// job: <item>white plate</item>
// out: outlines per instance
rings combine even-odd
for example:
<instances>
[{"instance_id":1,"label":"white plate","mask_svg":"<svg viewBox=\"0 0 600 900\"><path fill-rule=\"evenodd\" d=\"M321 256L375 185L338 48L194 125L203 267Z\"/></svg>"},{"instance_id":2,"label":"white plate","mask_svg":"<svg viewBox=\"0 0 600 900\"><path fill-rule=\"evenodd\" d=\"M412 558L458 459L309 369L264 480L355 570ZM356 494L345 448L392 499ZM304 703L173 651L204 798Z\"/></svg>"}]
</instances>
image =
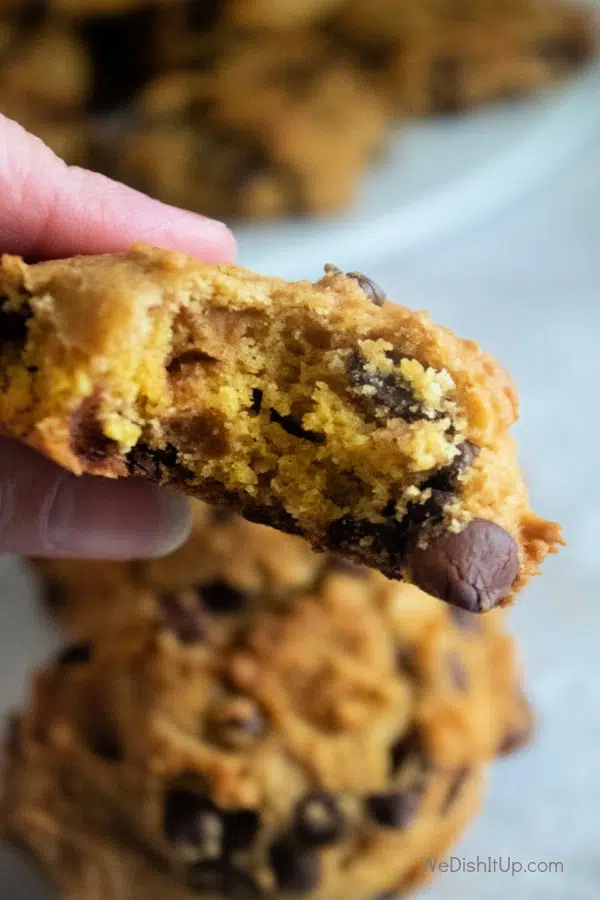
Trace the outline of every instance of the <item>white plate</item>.
<instances>
[{"instance_id":1,"label":"white plate","mask_svg":"<svg viewBox=\"0 0 600 900\"><path fill-rule=\"evenodd\" d=\"M455 119L428 120L400 131L392 139L388 156L365 179L356 203L341 216L321 221L284 221L276 224L246 225L236 229L240 250L240 263L260 272L291 279L309 277L325 262L333 262L344 270L367 268L386 256L400 257L475 227L549 183L587 141L600 129L600 67L592 66L577 80L538 99L515 105L503 106Z\"/></svg>"}]
</instances>

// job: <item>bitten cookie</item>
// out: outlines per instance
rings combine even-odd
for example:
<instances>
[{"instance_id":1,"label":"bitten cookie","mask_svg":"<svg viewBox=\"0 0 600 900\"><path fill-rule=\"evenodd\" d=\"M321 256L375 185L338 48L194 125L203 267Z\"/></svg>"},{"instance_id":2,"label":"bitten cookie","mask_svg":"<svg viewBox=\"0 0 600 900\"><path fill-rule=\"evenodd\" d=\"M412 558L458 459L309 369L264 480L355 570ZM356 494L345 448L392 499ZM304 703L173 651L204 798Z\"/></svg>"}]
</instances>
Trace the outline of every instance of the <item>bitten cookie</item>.
<instances>
[{"instance_id":1,"label":"bitten cookie","mask_svg":"<svg viewBox=\"0 0 600 900\"><path fill-rule=\"evenodd\" d=\"M368 900L385 892L404 891L424 878L422 858L443 854L477 809L484 762L525 739L530 722L515 667L512 646L497 612L483 619L451 609L408 586L387 581L376 573L331 569L311 592L274 599L261 595L231 608L184 593L157 600L155 617L132 618L123 629L91 644L71 646L35 677L29 708L12 723L0 823L6 836L35 860L71 900L125 900L206 897L214 900L296 896L321 900Z\"/></svg>"},{"instance_id":2,"label":"bitten cookie","mask_svg":"<svg viewBox=\"0 0 600 900\"><path fill-rule=\"evenodd\" d=\"M223 509L214 508L193 500L193 528L190 538L181 548L164 558L121 562L86 560L37 559L29 561L44 579L44 605L52 617L77 641L94 639L103 634L117 630L131 620L156 618L162 601L168 605L173 595L187 592L221 608L229 607L233 610L259 596L266 596L274 600L316 587L331 561L324 555L315 554L304 540L252 523Z\"/></svg>"},{"instance_id":3,"label":"bitten cookie","mask_svg":"<svg viewBox=\"0 0 600 900\"><path fill-rule=\"evenodd\" d=\"M380 289L359 272L345 275L330 265L321 281L288 283L229 265L212 267L175 253L140 246L123 255L81 258L28 266L16 257L4 256L1 269L0 425L5 434L22 439L70 470L117 477L134 475L171 485L216 505L227 505L250 519L307 538L317 550L330 549L396 578L403 577L455 605L482 612L510 600L562 539L558 526L535 516L530 510L510 429L516 417L516 394L508 375L474 343L461 340L423 314L386 302Z\"/></svg>"},{"instance_id":4,"label":"bitten cookie","mask_svg":"<svg viewBox=\"0 0 600 900\"><path fill-rule=\"evenodd\" d=\"M144 89L138 99L131 128L117 156L119 178L166 201L218 217L255 219L332 213L352 201L363 171L382 147L386 117L385 105L359 69L324 36L295 34L285 37L262 34L196 44L195 69L163 75Z\"/></svg>"}]
</instances>

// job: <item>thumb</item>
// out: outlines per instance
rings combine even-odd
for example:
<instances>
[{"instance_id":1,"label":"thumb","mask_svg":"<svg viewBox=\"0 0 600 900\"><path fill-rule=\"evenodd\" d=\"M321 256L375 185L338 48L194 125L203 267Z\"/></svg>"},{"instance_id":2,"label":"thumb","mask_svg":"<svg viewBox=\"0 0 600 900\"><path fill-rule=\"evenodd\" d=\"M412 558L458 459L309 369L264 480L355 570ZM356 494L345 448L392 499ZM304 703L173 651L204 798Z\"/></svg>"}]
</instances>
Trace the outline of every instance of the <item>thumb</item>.
<instances>
[{"instance_id":1,"label":"thumb","mask_svg":"<svg viewBox=\"0 0 600 900\"><path fill-rule=\"evenodd\" d=\"M0 114L0 252L16 253L31 259L61 258L69 255L120 252L139 240L169 249L176 249L210 262L231 260L235 254L235 240L224 224L189 212L175 209L96 173L65 165L39 138L30 134L15 122Z\"/></svg>"}]
</instances>

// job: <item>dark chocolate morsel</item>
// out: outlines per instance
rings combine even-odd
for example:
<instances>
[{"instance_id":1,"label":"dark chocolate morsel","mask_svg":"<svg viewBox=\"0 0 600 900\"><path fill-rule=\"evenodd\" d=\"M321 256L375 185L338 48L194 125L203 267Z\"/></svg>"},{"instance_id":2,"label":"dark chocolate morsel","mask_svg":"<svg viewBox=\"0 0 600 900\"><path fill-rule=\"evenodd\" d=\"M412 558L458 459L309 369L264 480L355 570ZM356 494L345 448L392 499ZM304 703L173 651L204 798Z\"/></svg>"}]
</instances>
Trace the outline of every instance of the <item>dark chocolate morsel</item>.
<instances>
[{"instance_id":1,"label":"dark chocolate morsel","mask_svg":"<svg viewBox=\"0 0 600 900\"><path fill-rule=\"evenodd\" d=\"M431 67L430 84L430 101L431 111L435 113L448 114L458 112L462 107L461 84L461 61L457 55L447 54L434 59Z\"/></svg>"},{"instance_id":2,"label":"dark chocolate morsel","mask_svg":"<svg viewBox=\"0 0 600 900\"><path fill-rule=\"evenodd\" d=\"M371 818L379 824L385 827L401 829L407 827L417 812L422 795L421 791L412 788L404 790L371 795L366 800L366 808Z\"/></svg>"},{"instance_id":3,"label":"dark chocolate morsel","mask_svg":"<svg viewBox=\"0 0 600 900\"><path fill-rule=\"evenodd\" d=\"M27 316L17 311L4 310L0 309L0 345L11 343L16 343L22 345L26 342L28 333L27 328Z\"/></svg>"},{"instance_id":4,"label":"dark chocolate morsel","mask_svg":"<svg viewBox=\"0 0 600 900\"><path fill-rule=\"evenodd\" d=\"M129 474L135 476L148 477L158 481L161 476L163 467L167 469L173 469L177 464L178 451L172 444L167 444L165 448L160 449L151 447L143 443L139 443L128 452L127 461Z\"/></svg>"},{"instance_id":5,"label":"dark chocolate morsel","mask_svg":"<svg viewBox=\"0 0 600 900\"><path fill-rule=\"evenodd\" d=\"M304 847L297 841L285 838L278 841L271 846L269 853L270 861L279 890L291 893L305 893L313 890L318 886L320 875L320 864L318 856L312 851Z\"/></svg>"},{"instance_id":6,"label":"dark chocolate morsel","mask_svg":"<svg viewBox=\"0 0 600 900\"><path fill-rule=\"evenodd\" d=\"M449 533L433 541L426 549L414 548L408 560L408 568L412 579L416 585L426 592L455 606L474 612L486 612L507 597L519 570L518 547L511 535L495 523L481 519L473 519L463 531L457 534Z\"/></svg>"},{"instance_id":7,"label":"dark chocolate morsel","mask_svg":"<svg viewBox=\"0 0 600 900\"><path fill-rule=\"evenodd\" d=\"M257 388L252 388L252 401L250 411L255 414L259 414L261 410L262 406L263 396L263 391Z\"/></svg>"},{"instance_id":8,"label":"dark chocolate morsel","mask_svg":"<svg viewBox=\"0 0 600 900\"><path fill-rule=\"evenodd\" d=\"M315 791L302 798L297 805L294 816L294 834L303 844L314 847L323 846L337 842L343 838L346 830L346 820L335 796L325 791Z\"/></svg>"},{"instance_id":9,"label":"dark chocolate morsel","mask_svg":"<svg viewBox=\"0 0 600 900\"><path fill-rule=\"evenodd\" d=\"M353 271L347 273L347 277L351 278L357 281L358 285L368 298L377 306L383 306L386 300L386 296L381 287L362 273Z\"/></svg>"},{"instance_id":10,"label":"dark chocolate morsel","mask_svg":"<svg viewBox=\"0 0 600 900\"><path fill-rule=\"evenodd\" d=\"M223 815L210 798L181 788L175 788L166 793L163 822L164 833L170 844L182 848L192 848L198 851L199 855L213 858L221 855L224 836L224 826Z\"/></svg>"},{"instance_id":11,"label":"dark chocolate morsel","mask_svg":"<svg viewBox=\"0 0 600 900\"><path fill-rule=\"evenodd\" d=\"M464 471L470 468L481 450L478 447L469 441L465 441L458 447L459 453L450 464L430 477L422 486L422 488L429 488L435 491L449 492L455 489L459 475Z\"/></svg>"},{"instance_id":12,"label":"dark chocolate morsel","mask_svg":"<svg viewBox=\"0 0 600 900\"><path fill-rule=\"evenodd\" d=\"M425 757L421 738L417 730L412 730L397 740L390 750L391 775L395 775L399 770L405 761L411 758L417 758L424 761Z\"/></svg>"},{"instance_id":13,"label":"dark chocolate morsel","mask_svg":"<svg viewBox=\"0 0 600 900\"><path fill-rule=\"evenodd\" d=\"M203 602L208 610L215 613L224 614L231 614L243 611L246 607L247 597L246 593L223 580L219 579L207 584L197 586L196 590L199 597Z\"/></svg>"},{"instance_id":14,"label":"dark chocolate morsel","mask_svg":"<svg viewBox=\"0 0 600 900\"><path fill-rule=\"evenodd\" d=\"M92 648L90 644L74 644L67 647L60 652L56 659L56 664L60 666L80 665L90 662L92 655Z\"/></svg>"},{"instance_id":15,"label":"dark chocolate morsel","mask_svg":"<svg viewBox=\"0 0 600 900\"><path fill-rule=\"evenodd\" d=\"M325 435L321 433L304 429L300 419L294 415L280 415L275 409L271 409L270 414L270 421L280 425L285 432L292 436L317 444L325 443L326 439Z\"/></svg>"},{"instance_id":16,"label":"dark chocolate morsel","mask_svg":"<svg viewBox=\"0 0 600 900\"><path fill-rule=\"evenodd\" d=\"M388 417L401 418L408 422L413 422L426 418L412 391L402 380L398 374L385 374L369 371L366 360L358 353L353 353L347 358L346 369L350 387L356 390L361 404L375 414L378 407L383 407ZM362 393L359 389L367 387L371 390L368 395Z\"/></svg>"},{"instance_id":17,"label":"dark chocolate morsel","mask_svg":"<svg viewBox=\"0 0 600 900\"><path fill-rule=\"evenodd\" d=\"M177 593L165 592L160 597L160 604L165 624L169 630L173 632L182 643L187 644L197 643L205 638L207 619L206 611L196 596L193 603L185 602L192 599L192 595L188 594L185 598L179 597Z\"/></svg>"}]
</instances>

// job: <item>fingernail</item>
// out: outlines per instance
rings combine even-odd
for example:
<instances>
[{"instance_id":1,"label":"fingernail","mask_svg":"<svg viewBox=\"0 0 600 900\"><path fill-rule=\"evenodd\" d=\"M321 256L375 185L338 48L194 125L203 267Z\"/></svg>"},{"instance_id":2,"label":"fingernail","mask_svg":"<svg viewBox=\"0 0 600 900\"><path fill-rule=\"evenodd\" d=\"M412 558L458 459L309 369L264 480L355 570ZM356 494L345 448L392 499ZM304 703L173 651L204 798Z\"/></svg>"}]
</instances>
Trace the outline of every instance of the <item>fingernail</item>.
<instances>
[{"instance_id":1,"label":"fingernail","mask_svg":"<svg viewBox=\"0 0 600 900\"><path fill-rule=\"evenodd\" d=\"M160 527L157 533L154 547L149 549L148 556L153 557L158 557L166 555L172 552L184 543L190 532L192 515L189 502L186 497L167 489L158 489L157 494Z\"/></svg>"}]
</instances>

